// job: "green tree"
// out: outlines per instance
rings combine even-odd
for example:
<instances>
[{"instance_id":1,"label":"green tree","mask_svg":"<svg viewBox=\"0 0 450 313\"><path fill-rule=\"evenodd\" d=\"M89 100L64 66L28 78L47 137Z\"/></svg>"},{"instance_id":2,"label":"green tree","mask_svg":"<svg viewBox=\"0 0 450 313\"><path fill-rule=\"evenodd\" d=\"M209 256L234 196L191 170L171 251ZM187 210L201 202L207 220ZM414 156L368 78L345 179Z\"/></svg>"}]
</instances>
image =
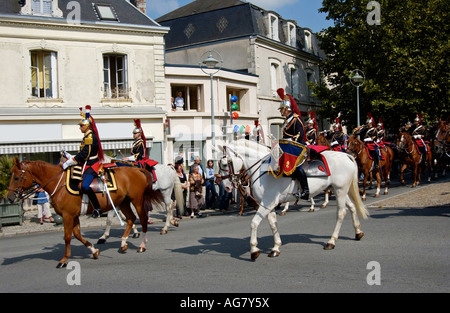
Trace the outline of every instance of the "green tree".
<instances>
[{"instance_id":1,"label":"green tree","mask_svg":"<svg viewBox=\"0 0 450 313\"><path fill-rule=\"evenodd\" d=\"M0 199L2 199L6 198L6 197L11 175L11 170L13 166L13 159L11 158L6 155L2 155L1 157L0 155Z\"/></svg>"},{"instance_id":2,"label":"green tree","mask_svg":"<svg viewBox=\"0 0 450 313\"><path fill-rule=\"evenodd\" d=\"M418 113L422 113L425 121L431 123L438 117L446 118L450 113L449 104L449 38L448 15L450 3L444 0L379 0L381 19L381 25L370 25L367 21L368 13L373 12L373 8L367 6L370 0L324 0L320 11L328 14L327 19L334 19L334 26L330 27L319 34L320 46L328 57L321 62L322 81L313 86L314 94L324 103L319 115L334 119L341 111L341 117L350 128L356 127L356 88L350 84L349 75L352 70L357 68L365 72L366 80L360 91L360 121L365 122L367 113L371 112L375 119L382 117L386 127L394 131L408 120L412 120Z\"/></svg>"}]
</instances>

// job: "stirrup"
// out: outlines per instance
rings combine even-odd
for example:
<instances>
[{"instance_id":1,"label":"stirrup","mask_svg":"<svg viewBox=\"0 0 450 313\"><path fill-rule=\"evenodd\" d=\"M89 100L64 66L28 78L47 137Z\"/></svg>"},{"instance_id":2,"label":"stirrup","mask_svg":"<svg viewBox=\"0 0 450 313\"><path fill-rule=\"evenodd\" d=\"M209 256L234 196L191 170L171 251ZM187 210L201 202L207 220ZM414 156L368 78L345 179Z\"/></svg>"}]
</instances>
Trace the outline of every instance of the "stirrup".
<instances>
[{"instance_id":1,"label":"stirrup","mask_svg":"<svg viewBox=\"0 0 450 313\"><path fill-rule=\"evenodd\" d=\"M93 214L92 212L92 217L95 218L96 218L100 217L101 213L101 210L99 209L94 209Z\"/></svg>"}]
</instances>

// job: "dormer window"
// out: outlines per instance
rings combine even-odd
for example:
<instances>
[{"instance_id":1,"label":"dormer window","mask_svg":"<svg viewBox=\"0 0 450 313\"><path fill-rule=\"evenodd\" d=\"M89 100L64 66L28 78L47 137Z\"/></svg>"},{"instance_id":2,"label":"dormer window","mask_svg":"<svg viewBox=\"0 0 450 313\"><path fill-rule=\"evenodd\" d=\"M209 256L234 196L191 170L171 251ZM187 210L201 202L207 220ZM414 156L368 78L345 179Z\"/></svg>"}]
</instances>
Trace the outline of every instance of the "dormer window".
<instances>
[{"instance_id":1,"label":"dormer window","mask_svg":"<svg viewBox=\"0 0 450 313\"><path fill-rule=\"evenodd\" d=\"M278 18L276 15L270 14L268 15L269 23L269 36L271 39L279 41L278 30Z\"/></svg>"},{"instance_id":2,"label":"dormer window","mask_svg":"<svg viewBox=\"0 0 450 313\"><path fill-rule=\"evenodd\" d=\"M25 2L21 9L21 14L26 15L48 16L55 17L63 17L63 13L58 6L58 0L30 0Z\"/></svg>"},{"instance_id":3,"label":"dormer window","mask_svg":"<svg viewBox=\"0 0 450 313\"><path fill-rule=\"evenodd\" d=\"M287 35L288 40L287 44L293 47L297 46L296 45L296 26L294 23L288 22L287 25L287 29L288 37Z\"/></svg>"},{"instance_id":4,"label":"dormer window","mask_svg":"<svg viewBox=\"0 0 450 313\"><path fill-rule=\"evenodd\" d=\"M100 20L113 21L117 21L118 19L114 9L111 5L105 4L95 4L95 9Z\"/></svg>"},{"instance_id":5,"label":"dormer window","mask_svg":"<svg viewBox=\"0 0 450 313\"><path fill-rule=\"evenodd\" d=\"M305 33L305 51L310 52L312 52L311 39L311 34L310 32L305 30L304 35Z\"/></svg>"}]
</instances>

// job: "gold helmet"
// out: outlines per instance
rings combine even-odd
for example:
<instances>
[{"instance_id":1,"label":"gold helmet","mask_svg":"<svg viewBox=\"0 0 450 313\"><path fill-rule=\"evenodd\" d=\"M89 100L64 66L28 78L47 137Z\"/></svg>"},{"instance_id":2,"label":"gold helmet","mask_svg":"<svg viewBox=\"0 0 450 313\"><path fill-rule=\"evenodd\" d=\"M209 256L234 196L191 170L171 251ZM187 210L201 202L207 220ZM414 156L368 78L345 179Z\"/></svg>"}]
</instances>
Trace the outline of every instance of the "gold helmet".
<instances>
[{"instance_id":1,"label":"gold helmet","mask_svg":"<svg viewBox=\"0 0 450 313\"><path fill-rule=\"evenodd\" d=\"M78 124L81 126L85 126L86 125L90 126L92 122L92 120L90 114L91 107L90 105L86 105L85 110L86 108L86 113L83 113L82 109L83 109L82 107L78 108L80 109L80 114L82 117Z\"/></svg>"}]
</instances>

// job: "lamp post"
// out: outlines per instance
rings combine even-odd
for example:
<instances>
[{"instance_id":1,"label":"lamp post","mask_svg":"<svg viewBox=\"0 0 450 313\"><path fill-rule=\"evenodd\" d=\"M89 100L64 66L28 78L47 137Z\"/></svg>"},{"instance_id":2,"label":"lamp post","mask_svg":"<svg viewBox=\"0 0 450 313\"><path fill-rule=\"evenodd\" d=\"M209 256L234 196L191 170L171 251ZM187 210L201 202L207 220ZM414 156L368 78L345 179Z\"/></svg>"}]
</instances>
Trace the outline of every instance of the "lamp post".
<instances>
[{"instance_id":1,"label":"lamp post","mask_svg":"<svg viewBox=\"0 0 450 313\"><path fill-rule=\"evenodd\" d=\"M210 76L211 92L211 134L212 146L215 147L215 130L214 111L214 107L213 84L213 75L218 73L220 71L223 60L222 56L215 50L209 50L201 55L199 64L202 71L206 74ZM213 57L213 53L219 57L219 60ZM208 57L205 59L203 59L207 53ZM208 72L204 67L205 65L209 70ZM218 63L220 66L216 67Z\"/></svg>"},{"instance_id":2,"label":"lamp post","mask_svg":"<svg viewBox=\"0 0 450 313\"><path fill-rule=\"evenodd\" d=\"M358 69L354 69L350 74L350 80L351 84L357 88L357 126L360 126L360 121L359 102L359 87L363 85L365 81L365 77L364 72Z\"/></svg>"}]
</instances>

